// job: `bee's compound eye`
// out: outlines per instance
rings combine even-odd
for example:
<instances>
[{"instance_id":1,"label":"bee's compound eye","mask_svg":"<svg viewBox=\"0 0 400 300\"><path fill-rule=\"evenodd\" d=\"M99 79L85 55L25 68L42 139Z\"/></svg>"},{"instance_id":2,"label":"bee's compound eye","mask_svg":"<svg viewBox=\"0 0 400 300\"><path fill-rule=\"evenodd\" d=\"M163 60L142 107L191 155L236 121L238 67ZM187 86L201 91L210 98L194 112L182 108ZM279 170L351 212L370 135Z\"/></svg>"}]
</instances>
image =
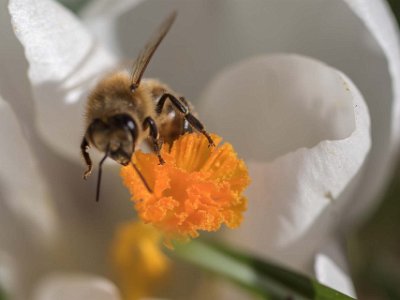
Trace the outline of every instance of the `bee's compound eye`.
<instances>
[{"instance_id":1,"label":"bee's compound eye","mask_svg":"<svg viewBox=\"0 0 400 300\"><path fill-rule=\"evenodd\" d=\"M101 120L99 119L95 119L89 126L88 130L87 131L87 137L96 147L100 148L104 148L107 144L106 137L108 134L109 130L109 126Z\"/></svg>"},{"instance_id":2,"label":"bee's compound eye","mask_svg":"<svg viewBox=\"0 0 400 300\"><path fill-rule=\"evenodd\" d=\"M118 114L111 117L110 118L110 122L116 125L125 125L129 123L134 123L134 121L130 115L126 114Z\"/></svg>"},{"instance_id":3,"label":"bee's compound eye","mask_svg":"<svg viewBox=\"0 0 400 300\"><path fill-rule=\"evenodd\" d=\"M128 120L126 124L126 125L129 129L130 130L134 130L136 129L136 125L134 121L131 119L132 120Z\"/></svg>"},{"instance_id":4,"label":"bee's compound eye","mask_svg":"<svg viewBox=\"0 0 400 300\"><path fill-rule=\"evenodd\" d=\"M94 119L92 123L90 125L88 130L93 132L95 131L99 131L104 130L108 128L107 124L100 119Z\"/></svg>"},{"instance_id":5,"label":"bee's compound eye","mask_svg":"<svg viewBox=\"0 0 400 300\"><path fill-rule=\"evenodd\" d=\"M126 114L118 114L111 117L110 122L113 126L120 128L125 128L130 131L130 133L132 137L132 141L135 142L137 138L138 130L136 123L130 115Z\"/></svg>"}]
</instances>

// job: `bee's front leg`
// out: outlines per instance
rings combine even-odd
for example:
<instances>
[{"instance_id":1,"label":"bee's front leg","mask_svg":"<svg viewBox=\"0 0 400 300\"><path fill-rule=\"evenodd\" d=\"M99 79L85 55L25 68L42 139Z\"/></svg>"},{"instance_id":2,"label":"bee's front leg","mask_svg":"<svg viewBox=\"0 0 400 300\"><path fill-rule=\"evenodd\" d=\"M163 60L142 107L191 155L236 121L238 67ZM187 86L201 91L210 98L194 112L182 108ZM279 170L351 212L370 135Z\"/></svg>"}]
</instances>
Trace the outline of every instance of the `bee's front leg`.
<instances>
[{"instance_id":1,"label":"bee's front leg","mask_svg":"<svg viewBox=\"0 0 400 300\"><path fill-rule=\"evenodd\" d=\"M83 178L86 180L89 175L91 174L92 168L92 162L90 156L88 152L89 144L85 136L83 139L81 145L81 152L87 166L87 170L84 173Z\"/></svg>"},{"instance_id":2,"label":"bee's front leg","mask_svg":"<svg viewBox=\"0 0 400 300\"><path fill-rule=\"evenodd\" d=\"M156 124L154 120L150 117L146 117L146 118L143 123L143 128L145 131L148 127L149 129L149 136L151 137L153 145L153 149L154 151L157 155L159 159L159 161L161 165L165 163L164 159L162 158L160 154L161 144L162 144L159 138L158 129Z\"/></svg>"},{"instance_id":3,"label":"bee's front leg","mask_svg":"<svg viewBox=\"0 0 400 300\"><path fill-rule=\"evenodd\" d=\"M185 114L185 119L189 122L191 126L200 132L207 138L209 145L209 147L215 147L215 145L211 137L205 129L203 124L194 116L190 113L189 112L186 116Z\"/></svg>"},{"instance_id":4,"label":"bee's front leg","mask_svg":"<svg viewBox=\"0 0 400 300\"><path fill-rule=\"evenodd\" d=\"M160 98L157 104L156 108L156 112L159 114L161 113L166 100L169 99L174 106L183 114L184 114L184 118L188 121L191 126L203 134L207 139L209 143L209 146L215 147L215 145L211 137L205 129L203 124L192 114L191 113L186 101L184 97L177 98L173 95L168 93L164 93Z\"/></svg>"}]
</instances>

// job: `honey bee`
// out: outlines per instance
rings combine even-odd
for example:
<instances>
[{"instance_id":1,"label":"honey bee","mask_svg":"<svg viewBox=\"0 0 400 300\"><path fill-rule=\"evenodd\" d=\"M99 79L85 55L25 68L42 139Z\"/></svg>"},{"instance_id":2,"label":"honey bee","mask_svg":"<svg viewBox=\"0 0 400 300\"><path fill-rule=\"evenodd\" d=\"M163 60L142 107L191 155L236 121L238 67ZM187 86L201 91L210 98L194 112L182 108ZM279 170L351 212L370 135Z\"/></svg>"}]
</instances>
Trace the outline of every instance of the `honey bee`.
<instances>
[{"instance_id":1,"label":"honey bee","mask_svg":"<svg viewBox=\"0 0 400 300\"><path fill-rule=\"evenodd\" d=\"M151 192L151 190L140 172L131 159L136 147L144 141L148 142L157 156L160 164L165 164L160 152L162 143L171 143L181 135L187 132L191 132L193 128L202 133L207 139L210 146L214 146L214 142L201 123L192 111L193 107L184 97L180 96L167 85L155 79L142 79L145 70L157 48L168 32L176 18L175 11L166 18L138 56L132 68L131 74L123 71L111 73L102 79L89 95L86 108L86 130L81 145L81 152L87 167L82 178L86 179L92 173L92 162L88 150L92 146L105 154L99 163L99 169L96 194L96 201L100 200L99 196L101 177L101 168L104 161L109 157L124 166L131 164L141 178L147 189Z\"/></svg>"}]
</instances>

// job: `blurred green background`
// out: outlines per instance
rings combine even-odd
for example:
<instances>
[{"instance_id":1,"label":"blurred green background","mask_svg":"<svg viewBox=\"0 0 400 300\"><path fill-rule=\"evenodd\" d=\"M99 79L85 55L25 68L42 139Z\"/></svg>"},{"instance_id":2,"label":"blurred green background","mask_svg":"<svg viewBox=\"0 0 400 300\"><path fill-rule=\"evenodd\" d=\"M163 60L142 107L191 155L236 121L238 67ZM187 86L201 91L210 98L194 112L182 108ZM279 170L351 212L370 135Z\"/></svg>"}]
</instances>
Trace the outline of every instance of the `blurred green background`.
<instances>
[{"instance_id":1,"label":"blurred green background","mask_svg":"<svg viewBox=\"0 0 400 300\"><path fill-rule=\"evenodd\" d=\"M379 207L363 226L362 226L348 238L348 251L352 273L359 299L372 300L400 299L400 163L398 163L395 174L384 195L384 198ZM91 0L58 0L63 4L76 12L83 8ZM400 24L400 0L388 0L397 19L398 24Z\"/></svg>"},{"instance_id":2,"label":"blurred green background","mask_svg":"<svg viewBox=\"0 0 400 300\"><path fill-rule=\"evenodd\" d=\"M388 0L389 3L392 8L393 12L394 10L394 14L395 14L398 21L399 23L400 17L400 1L398 0Z\"/></svg>"}]
</instances>

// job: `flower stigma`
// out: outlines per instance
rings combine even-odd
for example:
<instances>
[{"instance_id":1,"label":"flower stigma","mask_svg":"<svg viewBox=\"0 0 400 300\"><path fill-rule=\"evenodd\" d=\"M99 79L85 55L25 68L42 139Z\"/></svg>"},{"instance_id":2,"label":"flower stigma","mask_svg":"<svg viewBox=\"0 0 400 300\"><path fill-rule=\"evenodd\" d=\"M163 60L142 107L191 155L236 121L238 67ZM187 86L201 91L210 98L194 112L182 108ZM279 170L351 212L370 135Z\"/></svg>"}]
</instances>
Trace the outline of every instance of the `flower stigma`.
<instances>
[{"instance_id":1,"label":"flower stigma","mask_svg":"<svg viewBox=\"0 0 400 300\"><path fill-rule=\"evenodd\" d=\"M151 190L149 191L138 174L131 165L126 166L121 169L121 175L125 185L129 190L139 216L145 223L152 224L164 234L164 243L168 246L173 239L184 240L198 237L200 231L217 231L223 223L230 228L235 228L240 225L247 206L247 199L242 193L250 182L247 168L243 160L239 159L230 143L221 143L222 138L215 134L211 135L216 147L210 147L206 138L198 133L190 133L182 136L171 145L163 145L160 153L166 163L160 166L156 154L137 151L133 157L133 161L145 179Z\"/></svg>"}]
</instances>

